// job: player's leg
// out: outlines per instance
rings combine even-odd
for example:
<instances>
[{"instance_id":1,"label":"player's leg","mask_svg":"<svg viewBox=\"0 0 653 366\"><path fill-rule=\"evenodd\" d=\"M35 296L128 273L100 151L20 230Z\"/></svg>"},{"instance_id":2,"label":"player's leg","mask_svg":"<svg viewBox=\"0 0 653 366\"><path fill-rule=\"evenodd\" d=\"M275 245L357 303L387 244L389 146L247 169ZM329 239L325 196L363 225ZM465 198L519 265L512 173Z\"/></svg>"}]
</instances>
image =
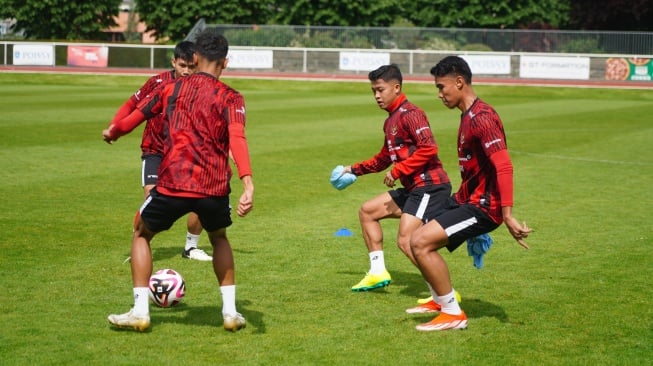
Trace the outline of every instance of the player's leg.
<instances>
[{"instance_id":1,"label":"player's leg","mask_svg":"<svg viewBox=\"0 0 653 366\"><path fill-rule=\"evenodd\" d=\"M411 247L419 268L424 278L429 285L436 303L441 306L441 314L429 322L418 325L417 329L423 331L454 329L463 329L467 327L467 317L460 307L456 293L451 284L450 272L444 259L437 250L446 246L449 251L453 251L467 239L492 230L498 226L479 209L470 205L452 205L443 213L423 226L414 231L411 237Z\"/></svg>"},{"instance_id":2,"label":"player's leg","mask_svg":"<svg viewBox=\"0 0 653 366\"><path fill-rule=\"evenodd\" d=\"M198 200L194 210L198 215L199 219L206 231L213 248L213 269L219 285L223 303L222 310L224 329L231 331L236 331L245 327L246 323L245 318L237 311L235 302L236 296L235 269L233 253L231 246L226 234L226 228L231 225L229 197L213 197L204 199Z\"/></svg>"},{"instance_id":3,"label":"player's leg","mask_svg":"<svg viewBox=\"0 0 653 366\"><path fill-rule=\"evenodd\" d=\"M203 229L197 214L193 212L188 214L187 223L187 231L185 248L182 253L182 257L184 258L201 261L211 261L212 257L203 250L197 247L201 232Z\"/></svg>"},{"instance_id":4,"label":"player's leg","mask_svg":"<svg viewBox=\"0 0 653 366\"><path fill-rule=\"evenodd\" d=\"M383 233L380 221L387 218L399 218L401 215L401 209L395 201L389 192L385 192L365 202L359 210L359 217L363 238L367 247L370 264L370 268L366 276L358 283L352 287L352 291L366 291L386 286L391 282L391 278L385 266L383 247Z\"/></svg>"},{"instance_id":5,"label":"player's leg","mask_svg":"<svg viewBox=\"0 0 653 366\"><path fill-rule=\"evenodd\" d=\"M410 237L413 231L420 227L422 223L437 216L445 210L446 204L450 198L451 194L451 185L448 183L416 188L410 191L406 200L402 208L403 213L400 222L397 240L398 246L414 265L417 266L410 245ZM418 313L439 311L439 306L433 302L433 298L430 294L427 298L417 300L420 305L407 310L408 313Z\"/></svg>"},{"instance_id":6,"label":"player's leg","mask_svg":"<svg viewBox=\"0 0 653 366\"><path fill-rule=\"evenodd\" d=\"M408 258L416 267L417 265L410 246L410 238L413 231L414 231L422 225L422 221L413 215L404 212L401 216L399 226L397 237L397 244L399 248Z\"/></svg>"},{"instance_id":7,"label":"player's leg","mask_svg":"<svg viewBox=\"0 0 653 366\"><path fill-rule=\"evenodd\" d=\"M131 265L134 301L134 307L128 312L124 314L113 314L108 317L110 323L116 326L142 331L150 327L149 306L149 279L152 273L152 257L150 245L151 240L157 232L169 229L178 218L189 212L188 200L160 195L154 188L150 195L141 207L140 216L134 230L131 249Z\"/></svg>"},{"instance_id":8,"label":"player's leg","mask_svg":"<svg viewBox=\"0 0 653 366\"><path fill-rule=\"evenodd\" d=\"M142 155L141 177L141 181L145 200L149 197L151 190L155 187L158 180L158 169L162 159L161 155L154 154ZM140 211L137 211L134 218L134 230L140 218Z\"/></svg>"},{"instance_id":9,"label":"player's leg","mask_svg":"<svg viewBox=\"0 0 653 366\"><path fill-rule=\"evenodd\" d=\"M444 229L435 219L413 232L411 240L411 245L419 269L432 290L435 303L440 306L440 314L430 322L418 325L415 329L423 331L454 329L464 329L467 325L467 318L458 303L452 286L448 267L438 250L448 244L448 237Z\"/></svg>"}]
</instances>

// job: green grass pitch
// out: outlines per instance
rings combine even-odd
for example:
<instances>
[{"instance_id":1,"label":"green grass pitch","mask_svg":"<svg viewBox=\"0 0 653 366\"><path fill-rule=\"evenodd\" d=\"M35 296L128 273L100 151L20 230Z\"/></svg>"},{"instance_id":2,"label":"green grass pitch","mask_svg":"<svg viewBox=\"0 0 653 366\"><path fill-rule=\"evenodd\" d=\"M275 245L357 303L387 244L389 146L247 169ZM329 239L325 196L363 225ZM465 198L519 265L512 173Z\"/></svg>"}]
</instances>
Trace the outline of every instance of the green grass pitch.
<instances>
[{"instance_id":1,"label":"green grass pitch","mask_svg":"<svg viewBox=\"0 0 653 366\"><path fill-rule=\"evenodd\" d=\"M420 334L413 326L432 318L403 313L427 292L422 278L395 246L397 221L384 222L386 262L394 281L388 288L368 293L352 293L349 288L361 279L369 265L358 225L357 210L362 201L384 191L382 174L365 176L344 191L335 191L327 181L332 167L368 158L381 148L384 113L376 107L366 82L318 82L230 79L226 72L224 80L245 95L248 111L248 134L256 188L254 211L245 219L235 217L229 233L236 257L237 305L248 321L248 327L235 335L222 330L219 291L209 263L184 261L180 255L184 243L185 219L155 238L152 245L155 269L167 267L180 271L188 282L184 303L172 309L151 308L152 328L145 334L109 328L107 314L127 311L132 303L130 267L123 262L129 254L132 217L141 203L139 129L110 146L101 141L101 132L118 108L147 78L142 76L104 76L1 73L0 86L0 365L151 365L155 364L224 365L646 365L653 359L653 271L651 214L653 205L653 95L650 90L632 90L491 86L476 85L477 94L497 108L504 122L515 171L515 215L535 229L528 241L532 250L522 250L502 226L492 234L495 241L482 270L475 269L464 248L444 255L470 320L468 330ZM459 112L445 109L431 84L404 84L408 98L426 110L440 147L441 157L456 189L459 181L455 151ZM354 237L334 237L338 228L350 228ZM241 193L239 182L234 181L234 201ZM205 233L199 245L211 253Z\"/></svg>"}]
</instances>

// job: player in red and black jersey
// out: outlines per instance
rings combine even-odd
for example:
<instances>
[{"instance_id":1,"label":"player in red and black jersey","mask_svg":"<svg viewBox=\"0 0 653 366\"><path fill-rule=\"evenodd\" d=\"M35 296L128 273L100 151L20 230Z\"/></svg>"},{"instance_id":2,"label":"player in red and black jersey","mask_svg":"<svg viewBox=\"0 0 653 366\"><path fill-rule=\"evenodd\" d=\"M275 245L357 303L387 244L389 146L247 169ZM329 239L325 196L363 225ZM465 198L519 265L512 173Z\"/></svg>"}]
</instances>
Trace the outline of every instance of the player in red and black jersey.
<instances>
[{"instance_id":1,"label":"player in red and black jersey","mask_svg":"<svg viewBox=\"0 0 653 366\"><path fill-rule=\"evenodd\" d=\"M232 171L228 161L231 153L244 189L237 206L237 214L244 217L252 210L254 187L247 143L245 135L245 105L242 95L218 80L227 64L228 43L224 37L208 30L199 34L196 41L197 72L168 85L141 101L134 112L114 124L106 139L111 142L129 131L142 120L160 113L165 113L165 137L163 155L157 184L141 208L132 243L132 273L135 301L133 309L129 313L109 315L109 320L113 325L143 330L149 327L148 281L152 271L152 260L150 242L156 233L170 228L177 219L190 212L195 212L207 232L213 248L213 268L219 284L223 302L222 311L225 329L235 331L245 327L245 318L236 311L234 261L231 247L225 231L231 224L229 194Z\"/></svg>"},{"instance_id":2,"label":"player in red and black jersey","mask_svg":"<svg viewBox=\"0 0 653 366\"><path fill-rule=\"evenodd\" d=\"M451 187L449 179L438 156L438 148L427 117L424 111L409 101L402 91L402 75L397 65L385 65L369 73L372 92L379 107L387 111L388 116L383 125L384 143L379 152L370 159L345 167L345 172L353 173L357 176L383 171L392 166L385 174L384 184L393 189L398 180L403 187L387 191L364 203L359 210L359 217L365 243L367 247L370 260L370 270L360 282L352 287L352 291L366 291L386 286L390 283L391 277L385 266L383 247L383 233L380 220L388 218L400 218L397 242L400 250L416 265L409 243L410 235L414 229L420 226L424 217L435 215L440 204L451 195Z\"/></svg>"},{"instance_id":3,"label":"player in red and black jersey","mask_svg":"<svg viewBox=\"0 0 653 366\"><path fill-rule=\"evenodd\" d=\"M529 248L525 240L531 231L525 223L521 224L512 216L513 198L513 168L508 151L502 122L495 110L476 95L472 87L472 73L464 59L456 56L448 56L431 69L440 100L450 109L457 108L462 112L458 136L458 158L462 181L459 189L446 204L445 211L429 218L428 223L414 231L410 241L415 258L425 280L430 284L434 297L442 312L430 322L418 325L417 330L425 331L467 328L467 318L459 305L452 287L448 267L438 250L444 246L451 252L468 239L492 231L504 222L511 234L524 248Z\"/></svg>"},{"instance_id":4,"label":"player in red and black jersey","mask_svg":"<svg viewBox=\"0 0 653 366\"><path fill-rule=\"evenodd\" d=\"M138 103L159 88L173 82L179 78L188 76L196 70L193 58L194 52L194 43L189 41L182 41L175 46L171 61L172 69L149 78L118 110L111 123L112 124L123 119L136 109ZM145 199L149 196L151 189L156 185L158 178L158 170L162 157L164 133L161 113L148 118L143 133L141 145L142 155L142 183ZM202 228L196 214L189 213L187 223L186 245L181 255L185 258L211 262L212 258L207 253L198 247L198 243Z\"/></svg>"}]
</instances>

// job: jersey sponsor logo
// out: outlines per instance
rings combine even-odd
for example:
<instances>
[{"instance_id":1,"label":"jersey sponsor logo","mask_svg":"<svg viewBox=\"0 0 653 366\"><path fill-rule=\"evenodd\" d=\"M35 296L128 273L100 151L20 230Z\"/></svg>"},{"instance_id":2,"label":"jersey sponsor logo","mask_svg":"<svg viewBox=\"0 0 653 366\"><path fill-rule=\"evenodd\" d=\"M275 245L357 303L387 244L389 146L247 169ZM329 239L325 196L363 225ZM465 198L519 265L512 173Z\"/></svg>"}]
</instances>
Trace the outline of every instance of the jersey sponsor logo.
<instances>
[{"instance_id":1,"label":"jersey sponsor logo","mask_svg":"<svg viewBox=\"0 0 653 366\"><path fill-rule=\"evenodd\" d=\"M488 148L492 145L502 141L502 139L498 138L496 139L485 143L484 145L486 149Z\"/></svg>"}]
</instances>

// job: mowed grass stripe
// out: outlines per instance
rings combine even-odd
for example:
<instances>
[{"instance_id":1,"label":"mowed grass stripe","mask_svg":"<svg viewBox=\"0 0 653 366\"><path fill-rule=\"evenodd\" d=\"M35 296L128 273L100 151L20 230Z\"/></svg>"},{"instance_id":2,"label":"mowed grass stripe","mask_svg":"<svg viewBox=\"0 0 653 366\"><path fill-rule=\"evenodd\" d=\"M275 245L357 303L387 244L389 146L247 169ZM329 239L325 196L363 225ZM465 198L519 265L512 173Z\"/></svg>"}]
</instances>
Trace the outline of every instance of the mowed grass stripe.
<instances>
[{"instance_id":1,"label":"mowed grass stripe","mask_svg":"<svg viewBox=\"0 0 653 366\"><path fill-rule=\"evenodd\" d=\"M147 364L161 356L151 349L175 349L175 356L198 365L232 364L239 365L359 365L399 363L407 365L445 364L500 365L647 364L653 352L650 340L653 312L650 308L653 234L647 219L652 204L649 185L653 172L651 165L616 164L609 161L650 162L651 123L645 112L653 107L651 92L560 88L476 86L480 96L495 105L504 121L515 168L515 215L535 228L530 251L522 251L502 226L491 234L495 241L482 270L475 269L463 246L453 253L443 252L471 323L467 332L419 334L413 326L432 317L405 315L403 311L427 292L420 274L395 247L397 221L383 221L387 265L394 279L389 287L369 294L352 293L349 287L361 279L369 265L356 216L360 203L384 191L381 174L364 176L344 191L335 191L327 181L332 167L368 158L381 148L384 112L377 108L366 83L297 82L236 79L226 80L245 95L248 111L247 131L255 177L255 209L247 219L236 218L228 233L236 256L239 310L248 318L248 327L236 335L221 330L220 298L210 266L180 258L186 230L184 219L152 241L154 268L177 268L187 278L188 294L181 306L171 309L152 308L153 331L143 334L110 330L105 317L111 312L127 311L132 304L130 265L122 262L129 256L132 218L141 201L139 130L110 146L101 141L100 133L120 105L147 77L18 75L0 74L4 97L28 85L49 87L59 100L84 98L84 108L63 102L58 107L47 104L48 94L28 93L1 105L12 115L0 114L0 167L3 183L0 187L0 267L5 282L0 297L0 352L6 365L41 364L88 365ZM405 84L409 99L425 109L438 140L442 159L457 188L456 132L460 111L443 108L432 85ZM353 238L334 237L334 232L344 226L354 231ZM240 182L234 179L232 202L241 194ZM210 252L205 233L199 245Z\"/></svg>"}]
</instances>

